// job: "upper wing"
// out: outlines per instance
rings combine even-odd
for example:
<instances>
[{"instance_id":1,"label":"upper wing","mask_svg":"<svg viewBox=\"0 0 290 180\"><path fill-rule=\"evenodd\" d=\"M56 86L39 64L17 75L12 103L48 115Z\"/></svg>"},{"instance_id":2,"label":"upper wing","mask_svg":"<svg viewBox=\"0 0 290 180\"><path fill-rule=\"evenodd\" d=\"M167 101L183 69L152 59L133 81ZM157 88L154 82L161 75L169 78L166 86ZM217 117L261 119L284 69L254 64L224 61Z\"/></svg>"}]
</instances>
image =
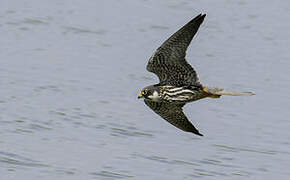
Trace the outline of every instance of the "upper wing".
<instances>
[{"instance_id":1,"label":"upper wing","mask_svg":"<svg viewBox=\"0 0 290 180\"><path fill-rule=\"evenodd\" d=\"M145 99L144 101L146 105L150 107L153 111L159 115L167 121L176 127L184 131L191 132L198 135L203 136L203 135L199 133L199 132L189 121L185 115L182 110L182 106L183 108L184 104L176 104L160 102L156 102L148 100Z\"/></svg>"},{"instance_id":2,"label":"upper wing","mask_svg":"<svg viewBox=\"0 0 290 180\"><path fill-rule=\"evenodd\" d=\"M156 74L159 78L161 84L165 83L170 85L179 86L200 85L198 77L196 71L186 62L185 58L187 49L191 41L198 30L206 15L200 14L193 19L176 32L159 47L150 59L147 65L147 70Z\"/></svg>"}]
</instances>

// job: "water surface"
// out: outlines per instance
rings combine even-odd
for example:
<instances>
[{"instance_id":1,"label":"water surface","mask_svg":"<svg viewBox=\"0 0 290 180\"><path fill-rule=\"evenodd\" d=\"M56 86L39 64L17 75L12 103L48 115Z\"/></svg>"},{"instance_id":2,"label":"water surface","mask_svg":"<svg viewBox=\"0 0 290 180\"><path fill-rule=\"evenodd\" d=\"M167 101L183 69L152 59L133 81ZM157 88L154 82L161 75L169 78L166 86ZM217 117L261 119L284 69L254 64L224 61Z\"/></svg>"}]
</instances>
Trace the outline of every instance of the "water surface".
<instances>
[{"instance_id":1,"label":"water surface","mask_svg":"<svg viewBox=\"0 0 290 180\"><path fill-rule=\"evenodd\" d=\"M51 1L28 0L18 1L3 0L0 10L0 30L1 34L0 51L0 112L0 169L1 179L68 179L99 179L103 180L124 179L248 179L287 179L290 174L290 132L289 69L290 3L286 1L241 1L225 0L217 2L206 0L162 0L157 2L152 0L124 1L113 0ZM206 13L207 17L187 52L187 59L198 71L202 83L236 90L255 91L257 95L253 97L223 97L219 99L205 99L186 105L185 112L189 118L205 137L199 137L178 130L153 113L142 101L136 98L139 90L148 85L157 83L157 77L145 70L147 61L157 47L180 27L201 12Z\"/></svg>"}]
</instances>

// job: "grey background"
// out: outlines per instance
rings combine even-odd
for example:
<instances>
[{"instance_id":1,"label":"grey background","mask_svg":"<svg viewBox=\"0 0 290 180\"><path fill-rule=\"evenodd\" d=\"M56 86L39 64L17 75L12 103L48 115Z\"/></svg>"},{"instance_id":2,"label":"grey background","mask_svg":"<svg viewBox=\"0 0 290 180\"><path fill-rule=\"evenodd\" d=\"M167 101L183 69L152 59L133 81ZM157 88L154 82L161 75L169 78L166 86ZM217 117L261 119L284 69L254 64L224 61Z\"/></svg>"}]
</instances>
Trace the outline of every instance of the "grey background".
<instances>
[{"instance_id":1,"label":"grey background","mask_svg":"<svg viewBox=\"0 0 290 180\"><path fill-rule=\"evenodd\" d=\"M102 179L106 180L117 179L165 179L169 180L184 179L288 179L290 174L290 151L289 72L290 2L282 0L272 1L222 0L218 1L202 0L72 0L20 0L1 0L0 13L0 154L0 179L40 179L44 180L59 179ZM205 136L201 138L178 130L157 116L137 98L139 91L145 86L158 82L157 77L145 69L147 61L157 47L173 33L192 18L201 12L208 14L187 53L188 62L196 68L203 84L235 90L254 91L257 95L253 97L223 97L219 99L205 99L186 105L185 111L190 120Z\"/></svg>"}]
</instances>

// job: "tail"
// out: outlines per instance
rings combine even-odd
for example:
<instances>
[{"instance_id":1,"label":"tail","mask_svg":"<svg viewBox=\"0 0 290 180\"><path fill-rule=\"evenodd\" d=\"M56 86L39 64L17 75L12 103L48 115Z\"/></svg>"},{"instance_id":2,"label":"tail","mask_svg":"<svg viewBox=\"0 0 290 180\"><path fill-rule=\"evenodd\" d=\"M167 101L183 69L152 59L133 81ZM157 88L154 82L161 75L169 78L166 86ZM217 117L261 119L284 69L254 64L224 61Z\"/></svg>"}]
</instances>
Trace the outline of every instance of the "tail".
<instances>
[{"instance_id":1,"label":"tail","mask_svg":"<svg viewBox=\"0 0 290 180\"><path fill-rule=\"evenodd\" d=\"M256 94L252 92L239 92L226 90L219 88L215 88L205 87L204 85L203 90L206 94L207 93L209 97L214 98L218 98L222 95L235 96L251 96Z\"/></svg>"}]
</instances>

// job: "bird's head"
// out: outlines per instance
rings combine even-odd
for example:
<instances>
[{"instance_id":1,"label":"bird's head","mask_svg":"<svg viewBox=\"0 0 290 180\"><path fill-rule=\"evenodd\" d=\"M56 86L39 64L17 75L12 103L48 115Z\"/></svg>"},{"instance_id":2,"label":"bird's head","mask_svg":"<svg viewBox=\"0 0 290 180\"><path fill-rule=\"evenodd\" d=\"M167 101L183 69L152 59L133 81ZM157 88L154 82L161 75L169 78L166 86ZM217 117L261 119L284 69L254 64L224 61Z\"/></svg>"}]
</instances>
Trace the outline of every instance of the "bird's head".
<instances>
[{"instance_id":1,"label":"bird's head","mask_svg":"<svg viewBox=\"0 0 290 180\"><path fill-rule=\"evenodd\" d=\"M138 99L141 98L153 100L157 100L160 99L159 90L158 90L159 88L153 86L149 86L147 87L146 87L143 89L142 90L139 94L138 97Z\"/></svg>"},{"instance_id":2,"label":"bird's head","mask_svg":"<svg viewBox=\"0 0 290 180\"><path fill-rule=\"evenodd\" d=\"M141 98L146 98L150 95L148 94L152 92L145 88L139 93L138 98L138 99Z\"/></svg>"}]
</instances>

